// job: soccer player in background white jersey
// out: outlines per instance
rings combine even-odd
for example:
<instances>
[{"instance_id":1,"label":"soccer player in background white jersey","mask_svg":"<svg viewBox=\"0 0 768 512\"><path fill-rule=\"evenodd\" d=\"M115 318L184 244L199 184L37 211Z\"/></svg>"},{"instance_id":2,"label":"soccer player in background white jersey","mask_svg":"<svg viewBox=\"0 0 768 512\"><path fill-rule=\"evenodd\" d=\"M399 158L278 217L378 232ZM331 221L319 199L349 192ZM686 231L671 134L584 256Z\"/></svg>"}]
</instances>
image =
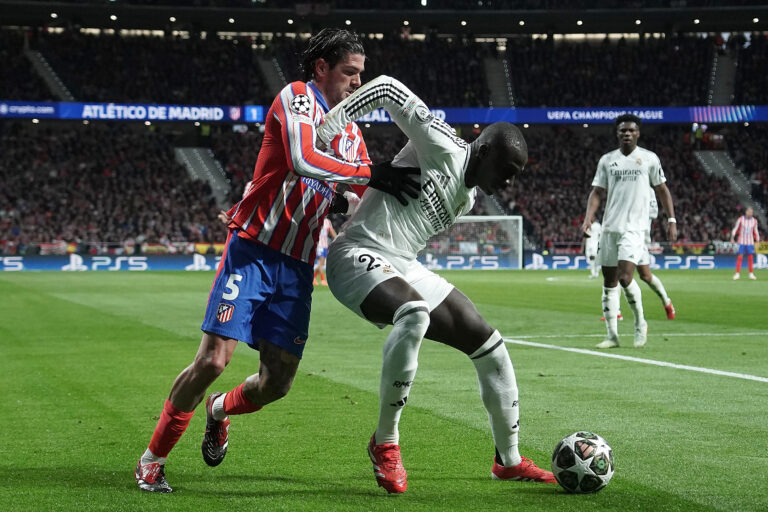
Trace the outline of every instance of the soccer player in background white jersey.
<instances>
[{"instance_id":1,"label":"soccer player in background white jersey","mask_svg":"<svg viewBox=\"0 0 768 512\"><path fill-rule=\"evenodd\" d=\"M749 279L756 280L753 270L753 259L755 251L754 245L759 241L759 235L757 225L757 220L753 215L753 209L750 207L745 210L745 214L739 217L731 233L731 243L733 243L738 233L738 238L739 250L736 263L736 271L732 280L739 280L743 256L745 254L747 255L749 275Z\"/></svg>"},{"instance_id":2,"label":"soccer player in background white jersey","mask_svg":"<svg viewBox=\"0 0 768 512\"><path fill-rule=\"evenodd\" d=\"M474 364L478 377L481 397L489 416L496 452L492 467L492 476L497 479L555 483L551 472L540 469L518 452L518 392L514 370L507 349L499 332L486 321L467 297L443 278L425 268L415 259L430 237L444 230L472 208L478 188L491 195L510 186L527 162L527 146L519 129L508 123L495 123L485 128L472 145L459 138L450 126L435 117L424 103L400 82L390 77L379 76L330 111L317 131L320 140L328 140L351 121L379 107L385 108L393 120L410 140L393 161L393 166L417 166L421 168L420 197L404 206L371 188L366 191L357 209L339 236L330 245L327 267L329 286L336 298L352 311L378 326L394 325L384 344L380 392L379 423L367 446L378 484L391 493L403 493L408 485L400 454L398 422L416 374L418 353L423 337L447 344L467 354Z\"/></svg>"},{"instance_id":3,"label":"soccer player in background white jersey","mask_svg":"<svg viewBox=\"0 0 768 512\"><path fill-rule=\"evenodd\" d=\"M619 346L617 319L619 308L619 282L634 315L634 347L643 347L647 339L647 325L643 313L641 290L633 278L636 267L645 250L645 233L650 215L650 185L657 194L667 215L667 236L669 241L676 241L677 233L673 203L659 159L656 153L637 146L641 122L640 118L631 114L624 114L617 117L615 123L619 148L603 155L599 160L596 173L588 199L586 212L582 226L583 235L589 237L589 228L601 203L605 197L605 211L603 215L603 231L599 255L604 280L602 303L607 332L605 340L598 344L596 348L611 348Z\"/></svg>"},{"instance_id":4,"label":"soccer player in background white jersey","mask_svg":"<svg viewBox=\"0 0 768 512\"><path fill-rule=\"evenodd\" d=\"M600 236L602 231L602 227L599 221L595 220L590 226L589 230L590 236L583 238L583 251L586 258L590 273L590 279L597 278L600 272L600 266L597 260Z\"/></svg>"},{"instance_id":5,"label":"soccer player in background white jersey","mask_svg":"<svg viewBox=\"0 0 768 512\"><path fill-rule=\"evenodd\" d=\"M637 270L641 280L648 284L661 300L667 317L670 320L674 319L676 314L674 307L661 280L651 272L650 265L651 258L649 248L652 241L651 236L652 223L658 216L659 210L655 192L652 188L650 191L649 216L644 242L645 249L637 265Z\"/></svg>"}]
</instances>

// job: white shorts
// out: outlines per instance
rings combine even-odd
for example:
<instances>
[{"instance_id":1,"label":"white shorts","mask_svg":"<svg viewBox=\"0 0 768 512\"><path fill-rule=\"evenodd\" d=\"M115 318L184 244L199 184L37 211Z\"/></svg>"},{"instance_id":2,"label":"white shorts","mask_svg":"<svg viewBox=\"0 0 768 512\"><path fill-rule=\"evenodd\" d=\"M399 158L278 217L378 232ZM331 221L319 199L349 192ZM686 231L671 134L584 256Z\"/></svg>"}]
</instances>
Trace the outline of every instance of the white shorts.
<instances>
[{"instance_id":1,"label":"white shorts","mask_svg":"<svg viewBox=\"0 0 768 512\"><path fill-rule=\"evenodd\" d=\"M642 254L640 258L637 263L637 266L647 265L651 265L651 258L650 253L648 248L651 243L650 231L644 231L644 249Z\"/></svg>"},{"instance_id":2,"label":"white shorts","mask_svg":"<svg viewBox=\"0 0 768 512\"><path fill-rule=\"evenodd\" d=\"M455 287L440 276L429 270L415 259L409 259L386 252L379 248L374 249L365 246L360 242L349 239L343 233L331 242L326 264L328 285L337 300L363 318L360 305L375 287L385 281L395 277L400 277L416 290L428 304L431 311L444 301Z\"/></svg>"},{"instance_id":3,"label":"white shorts","mask_svg":"<svg viewBox=\"0 0 768 512\"><path fill-rule=\"evenodd\" d=\"M618 261L629 261L637 265L643 255L647 250L645 243L645 233L642 231L627 231L622 233L608 232L604 232L600 241L599 258L599 262L602 266L609 267L614 267L618 266Z\"/></svg>"}]
</instances>

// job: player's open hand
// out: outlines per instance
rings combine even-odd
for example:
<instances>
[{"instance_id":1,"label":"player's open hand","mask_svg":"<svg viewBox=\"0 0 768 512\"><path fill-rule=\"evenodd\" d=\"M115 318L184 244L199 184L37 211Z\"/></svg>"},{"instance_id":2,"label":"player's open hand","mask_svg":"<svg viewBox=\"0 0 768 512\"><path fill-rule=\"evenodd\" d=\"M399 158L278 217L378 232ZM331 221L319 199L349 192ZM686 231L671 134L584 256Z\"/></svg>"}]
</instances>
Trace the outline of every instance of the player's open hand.
<instances>
[{"instance_id":1,"label":"player's open hand","mask_svg":"<svg viewBox=\"0 0 768 512\"><path fill-rule=\"evenodd\" d=\"M412 198L417 198L419 194L420 186L419 182L417 178L420 173L420 169L415 167L393 167L391 161L370 166L371 176L369 186L386 192L394 196L403 206L407 206L406 194Z\"/></svg>"}]
</instances>

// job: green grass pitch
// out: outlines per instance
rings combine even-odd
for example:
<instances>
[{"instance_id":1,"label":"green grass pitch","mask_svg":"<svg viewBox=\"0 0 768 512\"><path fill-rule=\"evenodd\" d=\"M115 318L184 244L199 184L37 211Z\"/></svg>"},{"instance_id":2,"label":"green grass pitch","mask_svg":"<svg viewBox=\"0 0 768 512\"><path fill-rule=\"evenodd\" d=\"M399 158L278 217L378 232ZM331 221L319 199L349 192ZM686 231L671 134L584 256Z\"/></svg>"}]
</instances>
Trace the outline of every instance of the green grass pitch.
<instances>
[{"instance_id":1,"label":"green grass pitch","mask_svg":"<svg viewBox=\"0 0 768 512\"><path fill-rule=\"evenodd\" d=\"M419 372L401 423L401 444L410 487L403 496L389 496L376 485L364 447L376 425L378 380L382 343L387 331L379 331L339 305L325 287L315 291L309 342L293 388L287 397L257 413L232 418L229 454L221 466L209 469L200 458L200 443L206 415L200 407L165 468L175 493L155 496L138 491L131 472L148 442L173 378L192 360L200 339L199 326L213 273L0 273L0 415L4 441L0 467L0 510L268 510L378 510L674 511L681 510L768 511L768 274L758 274L759 281L731 281L729 271L658 271L677 307L678 319L667 321L658 298L641 282L649 332L647 347L633 349L631 313L623 298L622 347L609 351L620 358L595 356L594 345L602 339L599 280L588 280L586 271L446 272L445 276L464 291L506 338L518 380L521 408L520 452L548 469L553 446L565 435L584 428L599 433L613 446L617 471L609 487L595 495L568 495L556 485L493 481L490 474L493 445L472 365L464 355L428 340L421 348ZM210 391L231 389L257 369L258 353L240 345L229 367Z\"/></svg>"}]
</instances>

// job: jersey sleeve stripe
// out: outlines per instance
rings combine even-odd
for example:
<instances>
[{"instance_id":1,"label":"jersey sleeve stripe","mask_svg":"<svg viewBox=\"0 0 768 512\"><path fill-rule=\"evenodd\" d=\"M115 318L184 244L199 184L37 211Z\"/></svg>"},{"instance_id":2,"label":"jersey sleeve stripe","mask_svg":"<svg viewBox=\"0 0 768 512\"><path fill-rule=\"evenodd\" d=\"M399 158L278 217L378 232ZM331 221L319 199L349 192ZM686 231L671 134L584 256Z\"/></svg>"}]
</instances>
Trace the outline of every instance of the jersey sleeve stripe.
<instances>
[{"instance_id":1,"label":"jersey sleeve stripe","mask_svg":"<svg viewBox=\"0 0 768 512\"><path fill-rule=\"evenodd\" d=\"M373 110L390 102L402 107L406 101L413 93L404 86L400 88L393 82L386 82L372 86L364 92L355 100L349 103L344 109L349 118L354 120L364 115ZM379 77L385 79L389 77Z\"/></svg>"}]
</instances>

